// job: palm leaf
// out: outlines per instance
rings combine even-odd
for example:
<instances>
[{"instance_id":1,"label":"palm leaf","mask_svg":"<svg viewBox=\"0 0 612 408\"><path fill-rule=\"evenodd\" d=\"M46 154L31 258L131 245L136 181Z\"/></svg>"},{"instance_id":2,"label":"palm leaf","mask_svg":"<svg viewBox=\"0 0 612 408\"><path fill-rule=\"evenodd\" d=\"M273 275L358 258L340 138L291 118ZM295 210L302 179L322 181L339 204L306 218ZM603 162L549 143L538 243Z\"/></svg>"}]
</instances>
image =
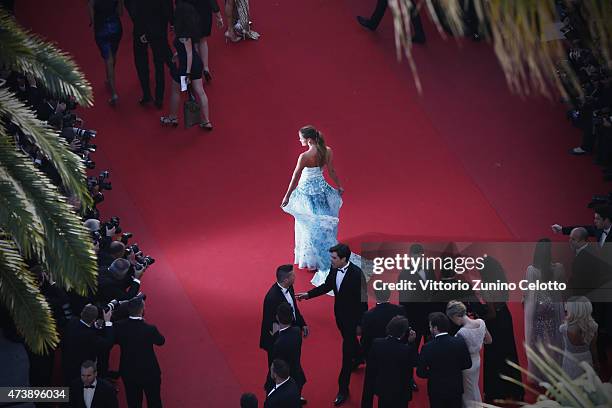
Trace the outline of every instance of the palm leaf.
<instances>
[{"instance_id":1,"label":"palm leaf","mask_svg":"<svg viewBox=\"0 0 612 408\"><path fill-rule=\"evenodd\" d=\"M0 238L0 300L4 305L13 319L18 330L32 351L41 354L57 346L59 339L55 326L55 322L52 316L49 306L23 261L17 249L12 242Z\"/></svg>"},{"instance_id":2,"label":"palm leaf","mask_svg":"<svg viewBox=\"0 0 612 408\"><path fill-rule=\"evenodd\" d=\"M66 53L61 51L52 44L46 42L17 24L15 20L0 6L0 59L8 69L31 74L55 97L62 98L69 96L74 96L77 102L84 106L93 106L93 96L91 86L71 57Z\"/></svg>"},{"instance_id":3,"label":"palm leaf","mask_svg":"<svg viewBox=\"0 0 612 408\"><path fill-rule=\"evenodd\" d=\"M84 295L91 289L96 289L96 259L89 233L82 224L80 220L56 188L43 173L36 169L26 156L14 149L5 137L0 137L0 162L9 176L15 180L19 180L21 188L36 212L43 226L46 242L42 259L54 281L67 289L73 288L77 293Z\"/></svg>"},{"instance_id":4,"label":"palm leaf","mask_svg":"<svg viewBox=\"0 0 612 408\"><path fill-rule=\"evenodd\" d=\"M71 193L76 195L86 208L91 204L91 198L86 186L85 169L82 160L68 149L67 143L52 129L36 118L32 112L8 90L0 88L0 115L7 116L34 142L51 162L61 177L64 187Z\"/></svg>"}]
</instances>

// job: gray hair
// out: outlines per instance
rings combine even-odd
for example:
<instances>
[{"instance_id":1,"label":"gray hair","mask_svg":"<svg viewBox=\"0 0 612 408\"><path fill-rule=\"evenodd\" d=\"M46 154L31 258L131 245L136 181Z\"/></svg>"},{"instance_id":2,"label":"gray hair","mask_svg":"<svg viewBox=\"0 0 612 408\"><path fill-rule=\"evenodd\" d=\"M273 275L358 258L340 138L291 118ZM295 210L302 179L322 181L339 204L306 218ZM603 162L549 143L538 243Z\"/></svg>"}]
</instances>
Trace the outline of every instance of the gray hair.
<instances>
[{"instance_id":1,"label":"gray hair","mask_svg":"<svg viewBox=\"0 0 612 408\"><path fill-rule=\"evenodd\" d=\"M459 317L464 317L466 314L466 306L461 302L456 300L452 300L447 304L446 311L446 315L451 319L456 316Z\"/></svg>"}]
</instances>

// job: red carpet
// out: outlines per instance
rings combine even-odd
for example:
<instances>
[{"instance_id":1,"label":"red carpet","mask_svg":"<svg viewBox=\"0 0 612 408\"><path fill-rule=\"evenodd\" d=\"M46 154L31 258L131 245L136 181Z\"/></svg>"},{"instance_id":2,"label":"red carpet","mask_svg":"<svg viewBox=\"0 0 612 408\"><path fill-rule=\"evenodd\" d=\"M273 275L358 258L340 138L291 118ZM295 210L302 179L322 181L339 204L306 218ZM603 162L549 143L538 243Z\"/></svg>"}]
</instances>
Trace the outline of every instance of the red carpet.
<instances>
[{"instance_id":1,"label":"red carpet","mask_svg":"<svg viewBox=\"0 0 612 408\"><path fill-rule=\"evenodd\" d=\"M85 1L44 2L18 1L18 15L26 25L73 54L95 88L96 108L82 111L87 126L98 130L97 171L110 168L114 188L101 208L104 216L120 215L125 230L133 231L137 243L159 261L145 275L143 286L149 296L147 316L166 336L167 344L157 351L163 368L163 397L167 407L237 407L240 392L253 391L263 398L262 386L266 370L264 353L257 348L262 298L274 279L275 266L292 261L293 220L278 208L300 149L296 131L306 123L320 127L336 154L336 168L347 189L338 238L356 244L366 236L487 239L535 239L549 234L552 222L589 221L592 214L585 207L592 193L606 191L589 159L568 157L566 150L579 142L579 133L566 122L562 105L539 99L524 100L510 94L492 52L485 43L442 41L427 22L428 44L414 48L425 94L417 95L407 64L397 64L389 14L376 34L358 27L353 16L371 12L375 2L363 0L351 1L252 2L253 19L262 37L259 42L224 44L222 33L215 31L209 43L213 84L207 87L215 130L209 134L196 129L161 129L158 125L160 112L136 105L140 92L132 59L131 24L124 15L124 36L117 61L119 104L114 110L106 105L103 65L89 28ZM329 407L337 389L340 341L333 319L331 297L300 305L313 333L304 343L303 364L309 380L304 391L310 407ZM358 406L363 375L362 370L353 377L349 407ZM513 305L517 339L522 338L521 305ZM310 274L298 273L296 290L309 289ZM427 407L423 382L413 406Z\"/></svg>"}]
</instances>

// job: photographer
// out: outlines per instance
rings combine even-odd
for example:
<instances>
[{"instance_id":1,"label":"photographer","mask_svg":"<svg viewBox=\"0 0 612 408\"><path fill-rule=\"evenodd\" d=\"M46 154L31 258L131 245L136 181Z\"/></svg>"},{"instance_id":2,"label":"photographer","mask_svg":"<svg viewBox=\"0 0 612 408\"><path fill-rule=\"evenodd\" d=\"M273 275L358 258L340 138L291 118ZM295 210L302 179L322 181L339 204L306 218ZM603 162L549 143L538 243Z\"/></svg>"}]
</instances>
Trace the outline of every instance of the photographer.
<instances>
[{"instance_id":1,"label":"photographer","mask_svg":"<svg viewBox=\"0 0 612 408\"><path fill-rule=\"evenodd\" d=\"M133 298L138 294L140 287L140 280L144 273L146 266L135 264L136 268L132 268L132 263L126 259L120 258L113 261L108 269L104 270L100 270L99 279L99 286L98 297L101 302L107 303L113 300L125 300Z\"/></svg>"},{"instance_id":2,"label":"photographer","mask_svg":"<svg viewBox=\"0 0 612 408\"><path fill-rule=\"evenodd\" d=\"M140 408L142 405L143 391L146 396L148 408L161 408L162 404L160 395L161 377L161 371L154 350L154 345L161 346L165 343L165 338L160 333L156 327L147 323L143 320L145 303L142 298L131 299L127 306L130 318L116 322L115 327L115 344L120 345L120 365L119 370L126 389L126 396L129 408Z\"/></svg>"},{"instance_id":3,"label":"photographer","mask_svg":"<svg viewBox=\"0 0 612 408\"><path fill-rule=\"evenodd\" d=\"M82 310L80 319L76 318L72 319L66 326L62 334L60 346L62 350L62 360L63 380L65 385L70 385L72 381L79 377L81 364L84 361L88 360L97 361L99 355L110 349L113 343L113 331L111 319L112 311L103 311L104 324L95 321L98 319L98 308L92 304L88 304Z\"/></svg>"}]
</instances>

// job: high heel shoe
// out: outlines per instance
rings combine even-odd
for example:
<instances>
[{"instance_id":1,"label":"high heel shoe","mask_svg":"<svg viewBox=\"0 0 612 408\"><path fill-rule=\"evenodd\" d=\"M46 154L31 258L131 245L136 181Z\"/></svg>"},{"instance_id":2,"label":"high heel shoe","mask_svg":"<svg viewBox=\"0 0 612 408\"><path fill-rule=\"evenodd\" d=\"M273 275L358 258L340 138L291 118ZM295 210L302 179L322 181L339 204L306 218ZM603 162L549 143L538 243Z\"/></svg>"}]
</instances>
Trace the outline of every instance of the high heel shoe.
<instances>
[{"instance_id":1,"label":"high heel shoe","mask_svg":"<svg viewBox=\"0 0 612 408\"><path fill-rule=\"evenodd\" d=\"M226 31L224 35L226 40L226 44L229 40L230 41L234 43L241 41L241 38L234 33L232 33L228 30L229 31Z\"/></svg>"},{"instance_id":2,"label":"high heel shoe","mask_svg":"<svg viewBox=\"0 0 612 408\"><path fill-rule=\"evenodd\" d=\"M177 127L178 125L178 119L175 117L166 116L162 116L160 119L161 125L164 126L168 126Z\"/></svg>"},{"instance_id":3,"label":"high heel shoe","mask_svg":"<svg viewBox=\"0 0 612 408\"><path fill-rule=\"evenodd\" d=\"M209 121L204 122L200 123L199 127L205 130L210 131L214 130L213 129L213 126L211 122Z\"/></svg>"}]
</instances>

